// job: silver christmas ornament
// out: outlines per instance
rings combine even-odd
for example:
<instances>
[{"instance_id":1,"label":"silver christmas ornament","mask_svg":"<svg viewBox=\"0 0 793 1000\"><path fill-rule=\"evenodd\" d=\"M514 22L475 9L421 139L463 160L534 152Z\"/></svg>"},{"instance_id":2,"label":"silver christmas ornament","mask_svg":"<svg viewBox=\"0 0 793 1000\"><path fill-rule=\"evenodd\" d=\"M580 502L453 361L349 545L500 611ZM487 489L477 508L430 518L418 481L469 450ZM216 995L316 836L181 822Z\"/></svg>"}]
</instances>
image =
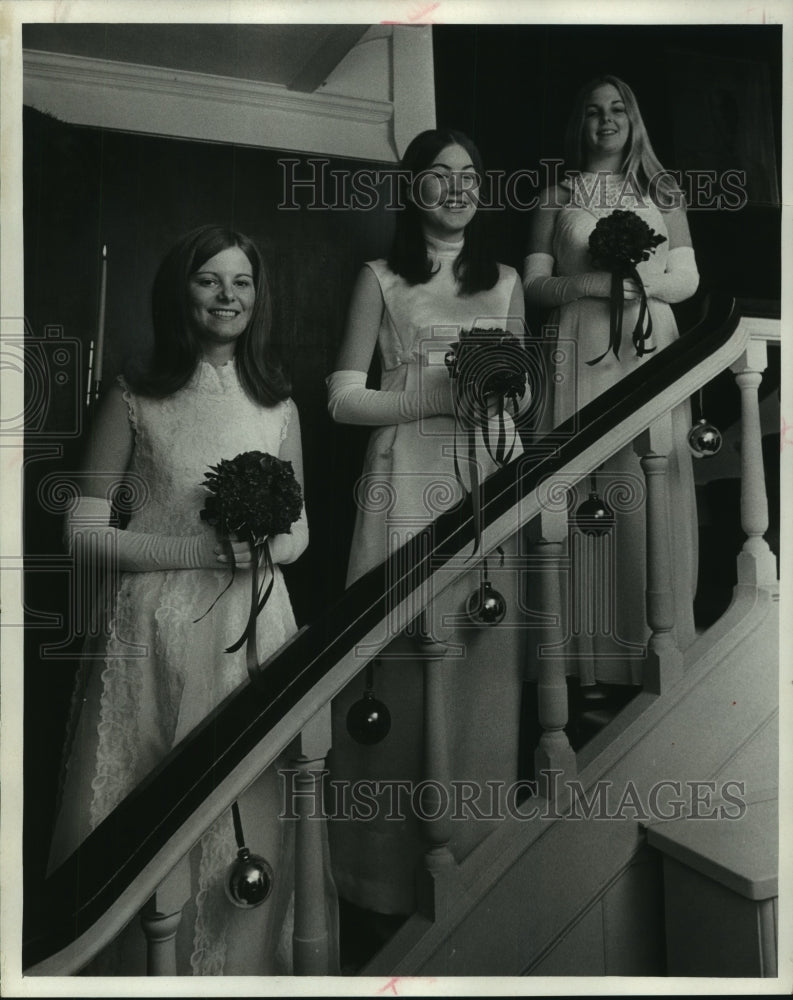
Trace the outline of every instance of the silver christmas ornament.
<instances>
[{"instance_id":1,"label":"silver christmas ornament","mask_svg":"<svg viewBox=\"0 0 793 1000\"><path fill-rule=\"evenodd\" d=\"M364 745L373 745L382 741L389 733L391 726L391 717L390 712L386 705L375 697L373 691L367 687L361 699L353 704L347 712L346 723L349 734L358 743Z\"/></svg>"},{"instance_id":2,"label":"silver christmas ornament","mask_svg":"<svg viewBox=\"0 0 793 1000\"><path fill-rule=\"evenodd\" d=\"M274 882L274 872L269 862L259 855L251 853L247 847L240 847L236 859L230 866L226 875L224 887L227 898L236 906L243 909L252 909L262 904L271 894Z\"/></svg>"},{"instance_id":3,"label":"silver christmas ornament","mask_svg":"<svg viewBox=\"0 0 793 1000\"><path fill-rule=\"evenodd\" d=\"M702 417L689 431L687 439L689 449L695 458L703 458L710 457L718 453L722 445L722 436L720 431Z\"/></svg>"},{"instance_id":4,"label":"silver christmas ornament","mask_svg":"<svg viewBox=\"0 0 793 1000\"><path fill-rule=\"evenodd\" d=\"M489 581L483 580L479 587L468 597L465 608L467 616L472 623L493 626L499 624L505 617L507 608L506 601L502 594L495 590Z\"/></svg>"},{"instance_id":5,"label":"silver christmas ornament","mask_svg":"<svg viewBox=\"0 0 793 1000\"><path fill-rule=\"evenodd\" d=\"M606 534L613 526L615 522L615 514L600 497L598 493L593 491L589 493L588 499L580 504L575 513L575 524L585 534L595 536Z\"/></svg>"}]
</instances>

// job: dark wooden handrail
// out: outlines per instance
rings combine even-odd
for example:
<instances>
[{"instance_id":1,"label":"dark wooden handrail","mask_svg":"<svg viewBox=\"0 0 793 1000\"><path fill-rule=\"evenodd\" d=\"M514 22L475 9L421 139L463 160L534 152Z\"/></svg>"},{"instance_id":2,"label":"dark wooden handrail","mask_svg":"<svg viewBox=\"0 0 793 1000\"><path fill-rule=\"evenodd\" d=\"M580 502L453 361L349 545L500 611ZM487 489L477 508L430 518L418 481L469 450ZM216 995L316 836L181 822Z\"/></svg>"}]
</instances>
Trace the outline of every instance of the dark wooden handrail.
<instances>
[{"instance_id":1,"label":"dark wooden handrail","mask_svg":"<svg viewBox=\"0 0 793 1000\"><path fill-rule=\"evenodd\" d=\"M23 926L23 969L36 964L73 942L99 919L214 789L342 658L387 615L396 595L413 589L474 540L471 502L467 497L457 508L440 516L429 530L433 550L427 555L427 537L415 537L398 553L362 577L270 659L256 684L244 684L183 740L161 764L88 836L79 849L37 887L28 887ZM483 518L487 524L509 512L551 475L570 462L727 343L738 325L740 314L734 299L714 294L706 301L702 319L692 330L592 402L534 446L529 453L488 478L484 487ZM397 577L391 575L404 566L410 567Z\"/></svg>"}]
</instances>

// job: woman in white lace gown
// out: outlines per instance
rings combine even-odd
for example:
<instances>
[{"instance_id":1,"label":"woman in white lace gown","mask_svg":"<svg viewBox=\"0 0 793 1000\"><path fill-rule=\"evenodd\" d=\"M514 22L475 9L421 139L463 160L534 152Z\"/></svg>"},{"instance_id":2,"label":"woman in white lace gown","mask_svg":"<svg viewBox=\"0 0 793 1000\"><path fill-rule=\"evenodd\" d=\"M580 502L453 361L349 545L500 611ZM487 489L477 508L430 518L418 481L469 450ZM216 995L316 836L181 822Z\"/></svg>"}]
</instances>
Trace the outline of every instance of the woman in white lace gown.
<instances>
[{"instance_id":1,"label":"woman in white lace gown","mask_svg":"<svg viewBox=\"0 0 793 1000\"><path fill-rule=\"evenodd\" d=\"M110 522L109 490L125 479L140 501L125 530L106 528L105 543L116 545L120 577L105 656L81 670L50 868L62 861L198 722L248 678L245 646L233 654L224 651L243 634L250 610L251 551L248 544L221 538L199 515L208 494L201 484L208 467L245 451L260 450L289 461L302 483L302 459L299 420L286 380L269 355L270 302L265 270L257 247L244 235L209 225L186 235L167 255L158 272L153 289L154 353L148 373L128 382L123 379L107 394L96 421L82 481L83 495L67 523L72 546L79 545L85 519L94 527ZM220 817L158 890L157 908L165 914L185 906L177 937L178 974L263 974L289 971L289 944L277 955L293 881L279 805L278 777L273 767L239 798L241 817L249 849L268 858L275 869L276 892L256 910L238 910L224 897L223 878L237 851L230 812ZM279 564L297 560L308 543L305 510L289 533L270 538L275 578L272 593L256 625L258 662L268 658L297 628ZM136 920L89 968L93 974L145 974L145 946ZM232 548L237 568L232 585L205 615L230 579Z\"/></svg>"},{"instance_id":2,"label":"woman in white lace gown","mask_svg":"<svg viewBox=\"0 0 793 1000\"><path fill-rule=\"evenodd\" d=\"M579 93L567 130L567 180L544 192L533 220L524 270L524 287L528 301L553 309L547 325L558 328L558 341L552 344L553 394L546 411L545 431L558 425L671 343L679 336L670 304L689 298L697 288L698 276L682 195L654 155L633 91L617 77L607 76L589 82ZM645 519L642 471L631 444L611 458L596 474L596 488L601 494L610 493L615 507L623 484L633 497L616 515L610 624L586 622L569 638L570 668L586 684L596 680L641 683L642 649L649 635L645 614ZM638 357L630 338L639 314L639 290L634 280L624 280L625 305L619 358L611 350L595 364L587 364L602 355L609 345L611 274L594 268L587 243L598 221L617 209L633 211L666 240L637 268L647 296L653 334L645 346L656 350ZM672 412L669 443L668 488L676 636L682 649L694 641L693 606L697 568L696 511L691 457L685 440L690 426L690 407L685 403ZM568 580L570 607L576 602L583 613L596 592L603 598L604 581L574 573ZM579 536L587 557L609 560L601 540ZM579 483L575 506L585 499L590 486L588 479Z\"/></svg>"},{"instance_id":3,"label":"woman in white lace gown","mask_svg":"<svg viewBox=\"0 0 793 1000\"><path fill-rule=\"evenodd\" d=\"M443 358L462 330L475 327L506 328L523 337L523 299L518 275L483 252L476 207L483 166L477 149L466 136L445 130L428 130L412 140L400 164L403 175L413 183L399 214L390 258L367 263L357 279L335 372L329 377L329 411L336 421L373 427L356 496L357 512L348 570L349 585L391 555L402 543L463 499L454 468L455 422L450 380ZM362 677L357 678L334 700L332 777L344 781L375 779L408 784L404 819L388 818L387 791L373 817L359 821L332 820L330 832L334 873L340 896L362 908L384 914L409 914L416 904L416 880L423 852L420 823L408 795L428 775L423 755L422 667L414 640L392 628L392 639L373 666L374 690L392 712L392 727L386 738L372 747L357 744L344 724L349 707L362 696ZM508 599L510 624L493 630L465 628L464 601L479 584L478 572L470 572L451 585L432 603L432 633L453 642L454 681L448 690L448 748L453 777L483 789L487 779L515 780L521 684L520 631L510 625L520 618L516 574L497 575L496 585ZM492 827L492 823L456 822L451 849L460 861ZM367 374L375 349L379 352L382 373L379 389L366 388ZM477 454L482 479L496 470L479 432ZM516 539L505 546L511 556L518 550ZM509 442L516 432L507 417ZM449 619L464 623L452 630ZM513 455L522 452L518 438Z\"/></svg>"}]
</instances>

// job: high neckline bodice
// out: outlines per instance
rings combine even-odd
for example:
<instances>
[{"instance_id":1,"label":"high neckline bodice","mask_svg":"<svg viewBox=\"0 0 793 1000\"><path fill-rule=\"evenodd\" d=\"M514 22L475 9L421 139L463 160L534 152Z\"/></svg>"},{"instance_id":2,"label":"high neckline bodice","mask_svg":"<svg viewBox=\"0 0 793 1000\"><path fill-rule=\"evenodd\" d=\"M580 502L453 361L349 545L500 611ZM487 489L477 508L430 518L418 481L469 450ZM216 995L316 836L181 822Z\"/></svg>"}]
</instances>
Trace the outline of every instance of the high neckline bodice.
<instances>
[{"instance_id":1,"label":"high neckline bodice","mask_svg":"<svg viewBox=\"0 0 793 1000\"><path fill-rule=\"evenodd\" d=\"M582 170L574 173L566 178L564 183L570 192L569 208L584 210L599 218L610 214L616 209L633 211L646 207L646 200L636 185L636 181L622 173L616 173L603 170L599 171Z\"/></svg>"},{"instance_id":2,"label":"high neckline bodice","mask_svg":"<svg viewBox=\"0 0 793 1000\"><path fill-rule=\"evenodd\" d=\"M192 376L186 386L195 391L211 392L215 393L228 391L237 387L238 381L236 366L232 359L221 365L216 366L206 359L200 359Z\"/></svg>"},{"instance_id":3,"label":"high neckline bodice","mask_svg":"<svg viewBox=\"0 0 793 1000\"><path fill-rule=\"evenodd\" d=\"M464 239L454 242L446 241L430 234L425 234L425 240L428 254L436 258L444 258L453 259L458 256L463 247Z\"/></svg>"}]
</instances>

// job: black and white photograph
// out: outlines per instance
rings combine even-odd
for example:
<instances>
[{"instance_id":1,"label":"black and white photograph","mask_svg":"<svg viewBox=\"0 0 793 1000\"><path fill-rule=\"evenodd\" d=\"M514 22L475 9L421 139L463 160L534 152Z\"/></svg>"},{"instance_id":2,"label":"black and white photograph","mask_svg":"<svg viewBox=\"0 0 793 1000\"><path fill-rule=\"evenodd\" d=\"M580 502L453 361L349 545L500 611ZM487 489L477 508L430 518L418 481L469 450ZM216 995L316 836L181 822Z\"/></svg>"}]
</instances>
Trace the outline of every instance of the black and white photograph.
<instances>
[{"instance_id":1,"label":"black and white photograph","mask_svg":"<svg viewBox=\"0 0 793 1000\"><path fill-rule=\"evenodd\" d=\"M788 556L793 416L782 329L791 322L791 43L793 4L579 3L404 1L323 4L11 0L1 3L0 294L2 517L2 825L0 927L4 996L789 994L793 986L791 864L783 849L791 817L791 601L780 584Z\"/></svg>"}]
</instances>

